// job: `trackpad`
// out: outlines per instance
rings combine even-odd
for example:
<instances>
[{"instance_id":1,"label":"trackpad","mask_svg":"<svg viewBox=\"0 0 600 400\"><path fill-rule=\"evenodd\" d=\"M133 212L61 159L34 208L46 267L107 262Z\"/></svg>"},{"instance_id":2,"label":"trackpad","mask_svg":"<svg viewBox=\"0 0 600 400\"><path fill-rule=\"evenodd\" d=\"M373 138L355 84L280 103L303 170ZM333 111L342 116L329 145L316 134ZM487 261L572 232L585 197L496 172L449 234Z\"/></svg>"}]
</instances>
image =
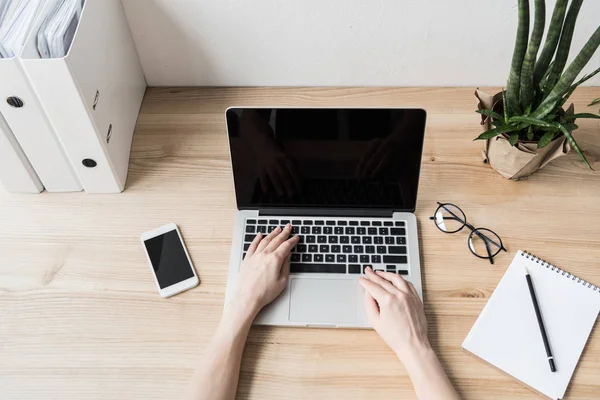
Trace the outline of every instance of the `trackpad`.
<instances>
[{"instance_id":1,"label":"trackpad","mask_svg":"<svg viewBox=\"0 0 600 400\"><path fill-rule=\"evenodd\" d=\"M352 323L357 321L357 302L358 294L356 280L311 279L295 278L291 280L290 285L291 290L290 321L320 324Z\"/></svg>"}]
</instances>

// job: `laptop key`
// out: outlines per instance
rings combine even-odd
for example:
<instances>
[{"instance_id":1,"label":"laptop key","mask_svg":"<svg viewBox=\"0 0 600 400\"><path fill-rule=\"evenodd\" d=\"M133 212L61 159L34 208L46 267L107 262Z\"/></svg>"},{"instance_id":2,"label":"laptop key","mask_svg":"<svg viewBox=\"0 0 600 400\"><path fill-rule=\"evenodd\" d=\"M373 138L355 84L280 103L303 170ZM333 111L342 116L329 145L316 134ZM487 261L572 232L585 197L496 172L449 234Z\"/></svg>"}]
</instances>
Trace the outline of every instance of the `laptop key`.
<instances>
[{"instance_id":1,"label":"laptop key","mask_svg":"<svg viewBox=\"0 0 600 400\"><path fill-rule=\"evenodd\" d=\"M314 262L323 262L324 256L321 254L315 254L313 258L314 258Z\"/></svg>"},{"instance_id":2,"label":"laptop key","mask_svg":"<svg viewBox=\"0 0 600 400\"><path fill-rule=\"evenodd\" d=\"M369 257L368 255L360 255L360 262L362 263L366 263L370 262Z\"/></svg>"},{"instance_id":3,"label":"laptop key","mask_svg":"<svg viewBox=\"0 0 600 400\"><path fill-rule=\"evenodd\" d=\"M253 241L255 237L254 235L245 235L244 240L245 242L249 242L249 243Z\"/></svg>"},{"instance_id":4,"label":"laptop key","mask_svg":"<svg viewBox=\"0 0 600 400\"><path fill-rule=\"evenodd\" d=\"M291 220L281 220L280 223L281 226L284 227L291 222L289 221Z\"/></svg>"},{"instance_id":5,"label":"laptop key","mask_svg":"<svg viewBox=\"0 0 600 400\"><path fill-rule=\"evenodd\" d=\"M336 225L336 222L332 220L328 220L327 222L326 220L326 225L332 226Z\"/></svg>"},{"instance_id":6,"label":"laptop key","mask_svg":"<svg viewBox=\"0 0 600 400\"><path fill-rule=\"evenodd\" d=\"M322 228L317 226L314 226L312 229L312 234L319 235L317 234L321 234Z\"/></svg>"},{"instance_id":7,"label":"laptop key","mask_svg":"<svg viewBox=\"0 0 600 400\"><path fill-rule=\"evenodd\" d=\"M291 262L297 262L301 260L301 254L295 253L294 252L291 256Z\"/></svg>"},{"instance_id":8,"label":"laptop key","mask_svg":"<svg viewBox=\"0 0 600 400\"><path fill-rule=\"evenodd\" d=\"M382 226L382 222L380 221L373 221L372 224L374 226Z\"/></svg>"},{"instance_id":9,"label":"laptop key","mask_svg":"<svg viewBox=\"0 0 600 400\"><path fill-rule=\"evenodd\" d=\"M322 263L318 264L295 263L291 263L290 268L290 273L335 273L346 274L346 264L326 264Z\"/></svg>"},{"instance_id":10,"label":"laptop key","mask_svg":"<svg viewBox=\"0 0 600 400\"><path fill-rule=\"evenodd\" d=\"M243 261L246 257L247 253L245 252L243 252L242 259Z\"/></svg>"},{"instance_id":11,"label":"laptop key","mask_svg":"<svg viewBox=\"0 0 600 400\"><path fill-rule=\"evenodd\" d=\"M302 262L312 262L312 255L310 254L303 254L302 257Z\"/></svg>"},{"instance_id":12,"label":"laptop key","mask_svg":"<svg viewBox=\"0 0 600 400\"><path fill-rule=\"evenodd\" d=\"M269 227L268 225L268 231L269 233L273 231L278 227L274 225L270 225Z\"/></svg>"},{"instance_id":13,"label":"laptop key","mask_svg":"<svg viewBox=\"0 0 600 400\"><path fill-rule=\"evenodd\" d=\"M349 225L352 226L357 226L359 225L358 221L349 221Z\"/></svg>"},{"instance_id":14,"label":"laptop key","mask_svg":"<svg viewBox=\"0 0 600 400\"><path fill-rule=\"evenodd\" d=\"M317 242L320 243L327 243L327 237L325 236L318 236L317 238Z\"/></svg>"},{"instance_id":15,"label":"laptop key","mask_svg":"<svg viewBox=\"0 0 600 400\"><path fill-rule=\"evenodd\" d=\"M381 256L379 255L372 255L371 257L371 261L375 264L377 264L381 263Z\"/></svg>"},{"instance_id":16,"label":"laptop key","mask_svg":"<svg viewBox=\"0 0 600 400\"><path fill-rule=\"evenodd\" d=\"M318 246L316 245L309 245L308 247L308 251L311 253L316 253L320 250L318 250Z\"/></svg>"},{"instance_id":17,"label":"laptop key","mask_svg":"<svg viewBox=\"0 0 600 400\"><path fill-rule=\"evenodd\" d=\"M264 233L262 234L266 233L267 229L267 227L263 225L259 225L261 226L257 226L256 231L256 233Z\"/></svg>"},{"instance_id":18,"label":"laptop key","mask_svg":"<svg viewBox=\"0 0 600 400\"><path fill-rule=\"evenodd\" d=\"M300 220L292 220L292 225L301 225L302 223L302 221Z\"/></svg>"},{"instance_id":19,"label":"laptop key","mask_svg":"<svg viewBox=\"0 0 600 400\"><path fill-rule=\"evenodd\" d=\"M329 235L333 233L333 228L328 226L327 226L323 228L323 234L327 234Z\"/></svg>"},{"instance_id":20,"label":"laptop key","mask_svg":"<svg viewBox=\"0 0 600 400\"><path fill-rule=\"evenodd\" d=\"M372 242L372 238L368 236L363 236L362 239L362 243L365 244L371 244Z\"/></svg>"},{"instance_id":21,"label":"laptop key","mask_svg":"<svg viewBox=\"0 0 600 400\"><path fill-rule=\"evenodd\" d=\"M336 262L341 263L346 263L346 255L340 254L339 253L336 257Z\"/></svg>"},{"instance_id":22,"label":"laptop key","mask_svg":"<svg viewBox=\"0 0 600 400\"><path fill-rule=\"evenodd\" d=\"M384 235L388 235L389 233L389 229L387 228L379 228L379 234L383 236Z\"/></svg>"},{"instance_id":23,"label":"laptop key","mask_svg":"<svg viewBox=\"0 0 600 400\"><path fill-rule=\"evenodd\" d=\"M303 225L313 225L313 221L309 220L304 220L303 223Z\"/></svg>"},{"instance_id":24,"label":"laptop key","mask_svg":"<svg viewBox=\"0 0 600 400\"><path fill-rule=\"evenodd\" d=\"M361 269L360 265L356 264L350 264L348 267L348 273L351 274L359 274L361 273Z\"/></svg>"},{"instance_id":25,"label":"laptop key","mask_svg":"<svg viewBox=\"0 0 600 400\"><path fill-rule=\"evenodd\" d=\"M345 226L347 225L347 221L337 221L337 225L341 226Z\"/></svg>"},{"instance_id":26,"label":"laptop key","mask_svg":"<svg viewBox=\"0 0 600 400\"><path fill-rule=\"evenodd\" d=\"M307 245L301 244L300 244L295 247L297 253L304 253L308 251Z\"/></svg>"},{"instance_id":27,"label":"laptop key","mask_svg":"<svg viewBox=\"0 0 600 400\"><path fill-rule=\"evenodd\" d=\"M345 230L346 234L349 235L354 235L355 233L355 228L353 227L347 227Z\"/></svg>"},{"instance_id":28,"label":"laptop key","mask_svg":"<svg viewBox=\"0 0 600 400\"><path fill-rule=\"evenodd\" d=\"M335 262L335 256L332 254L327 254L325 257L325 261L329 263L331 263Z\"/></svg>"},{"instance_id":29,"label":"laptop key","mask_svg":"<svg viewBox=\"0 0 600 400\"><path fill-rule=\"evenodd\" d=\"M328 253L329 251L329 245L320 245L319 250L320 253Z\"/></svg>"},{"instance_id":30,"label":"laptop key","mask_svg":"<svg viewBox=\"0 0 600 400\"><path fill-rule=\"evenodd\" d=\"M396 244L403 245L407 244L406 243L406 238L404 237L396 237Z\"/></svg>"},{"instance_id":31,"label":"laptop key","mask_svg":"<svg viewBox=\"0 0 600 400\"><path fill-rule=\"evenodd\" d=\"M384 255L383 258L383 262L387 264L407 264L407 257L405 256L398 256Z\"/></svg>"},{"instance_id":32,"label":"laptop key","mask_svg":"<svg viewBox=\"0 0 600 400\"><path fill-rule=\"evenodd\" d=\"M369 228L368 229L368 234L371 235L377 235L377 228L371 227Z\"/></svg>"},{"instance_id":33,"label":"laptop key","mask_svg":"<svg viewBox=\"0 0 600 400\"><path fill-rule=\"evenodd\" d=\"M352 236L351 239L351 243L354 244L360 244L361 242L361 240L359 236Z\"/></svg>"},{"instance_id":34,"label":"laptop key","mask_svg":"<svg viewBox=\"0 0 600 400\"><path fill-rule=\"evenodd\" d=\"M269 220L269 224L272 225L279 225L279 221L277 220Z\"/></svg>"},{"instance_id":35,"label":"laptop key","mask_svg":"<svg viewBox=\"0 0 600 400\"><path fill-rule=\"evenodd\" d=\"M398 236L402 236L406 235L406 229L404 228L391 228L391 235Z\"/></svg>"},{"instance_id":36,"label":"laptop key","mask_svg":"<svg viewBox=\"0 0 600 400\"><path fill-rule=\"evenodd\" d=\"M375 246L369 245L367 246L365 246L365 250L367 254L374 254L375 252Z\"/></svg>"},{"instance_id":37,"label":"laptop key","mask_svg":"<svg viewBox=\"0 0 600 400\"><path fill-rule=\"evenodd\" d=\"M345 243L349 243L350 242L350 238L347 236L340 236L340 243L345 244Z\"/></svg>"},{"instance_id":38,"label":"laptop key","mask_svg":"<svg viewBox=\"0 0 600 400\"><path fill-rule=\"evenodd\" d=\"M255 225L257 221L253 219L249 219L245 222L248 224L250 224Z\"/></svg>"},{"instance_id":39,"label":"laptop key","mask_svg":"<svg viewBox=\"0 0 600 400\"><path fill-rule=\"evenodd\" d=\"M374 244L383 244L384 240L382 239L384 238L379 236L374 238Z\"/></svg>"},{"instance_id":40,"label":"laptop key","mask_svg":"<svg viewBox=\"0 0 600 400\"><path fill-rule=\"evenodd\" d=\"M403 221L395 221L395 225L396 227L400 226L401 227L405 226L405 222Z\"/></svg>"},{"instance_id":41,"label":"laptop key","mask_svg":"<svg viewBox=\"0 0 600 400\"><path fill-rule=\"evenodd\" d=\"M309 234L310 232L310 227L306 226L302 226L301 229L301 233L304 234Z\"/></svg>"},{"instance_id":42,"label":"laptop key","mask_svg":"<svg viewBox=\"0 0 600 400\"><path fill-rule=\"evenodd\" d=\"M338 237L336 236L329 236L328 239L328 243L338 243Z\"/></svg>"},{"instance_id":43,"label":"laptop key","mask_svg":"<svg viewBox=\"0 0 600 400\"><path fill-rule=\"evenodd\" d=\"M344 229L341 227L335 227L334 229L334 233L337 235L342 235L344 233Z\"/></svg>"},{"instance_id":44,"label":"laptop key","mask_svg":"<svg viewBox=\"0 0 600 400\"><path fill-rule=\"evenodd\" d=\"M292 228L291 233L294 234L299 234L300 232L300 227L296 226L292 226Z\"/></svg>"},{"instance_id":45,"label":"laptop key","mask_svg":"<svg viewBox=\"0 0 600 400\"><path fill-rule=\"evenodd\" d=\"M353 262L354 263L358 262L358 256L356 255L349 255L348 260L349 262Z\"/></svg>"},{"instance_id":46,"label":"laptop key","mask_svg":"<svg viewBox=\"0 0 600 400\"><path fill-rule=\"evenodd\" d=\"M366 228L362 227L360 227L356 229L357 233L357 234L361 235L365 235L366 233Z\"/></svg>"},{"instance_id":47,"label":"laptop key","mask_svg":"<svg viewBox=\"0 0 600 400\"><path fill-rule=\"evenodd\" d=\"M331 248L331 252L334 253L340 253L341 249L340 245L332 245Z\"/></svg>"},{"instance_id":48,"label":"laptop key","mask_svg":"<svg viewBox=\"0 0 600 400\"><path fill-rule=\"evenodd\" d=\"M385 242L386 244L393 245L394 243L394 239L395 238L387 236L389 237L385 237Z\"/></svg>"},{"instance_id":49,"label":"laptop key","mask_svg":"<svg viewBox=\"0 0 600 400\"><path fill-rule=\"evenodd\" d=\"M363 226L370 226L370 221L360 221L360 225Z\"/></svg>"},{"instance_id":50,"label":"laptop key","mask_svg":"<svg viewBox=\"0 0 600 400\"><path fill-rule=\"evenodd\" d=\"M363 264L362 269L363 273L365 273L366 268L370 268L373 269L372 265L368 264L364 265Z\"/></svg>"},{"instance_id":51,"label":"laptop key","mask_svg":"<svg viewBox=\"0 0 600 400\"><path fill-rule=\"evenodd\" d=\"M396 270L396 266L394 265L386 265L386 271L389 272L394 272L395 274Z\"/></svg>"},{"instance_id":52,"label":"laptop key","mask_svg":"<svg viewBox=\"0 0 600 400\"><path fill-rule=\"evenodd\" d=\"M393 226L393 222L391 221L384 221L384 226Z\"/></svg>"},{"instance_id":53,"label":"laptop key","mask_svg":"<svg viewBox=\"0 0 600 400\"><path fill-rule=\"evenodd\" d=\"M343 253L347 254L352 253L352 246L348 245L344 245L343 247L342 245L342 249Z\"/></svg>"},{"instance_id":54,"label":"laptop key","mask_svg":"<svg viewBox=\"0 0 600 400\"><path fill-rule=\"evenodd\" d=\"M255 233L255 231L256 227L254 226L246 226L246 233Z\"/></svg>"},{"instance_id":55,"label":"laptop key","mask_svg":"<svg viewBox=\"0 0 600 400\"><path fill-rule=\"evenodd\" d=\"M316 243L316 237L311 235L307 236L305 238L306 243Z\"/></svg>"},{"instance_id":56,"label":"laptop key","mask_svg":"<svg viewBox=\"0 0 600 400\"><path fill-rule=\"evenodd\" d=\"M315 225L324 225L324 221L322 220L316 220L315 223Z\"/></svg>"},{"instance_id":57,"label":"laptop key","mask_svg":"<svg viewBox=\"0 0 600 400\"><path fill-rule=\"evenodd\" d=\"M258 220L258 224L263 225L269 224L268 223L268 221L266 220Z\"/></svg>"},{"instance_id":58,"label":"laptop key","mask_svg":"<svg viewBox=\"0 0 600 400\"><path fill-rule=\"evenodd\" d=\"M245 252L249 249L250 245L250 243L245 243L243 247L244 252Z\"/></svg>"},{"instance_id":59,"label":"laptop key","mask_svg":"<svg viewBox=\"0 0 600 400\"><path fill-rule=\"evenodd\" d=\"M387 253L386 248L386 246L377 246L377 253L380 254L385 254Z\"/></svg>"},{"instance_id":60,"label":"laptop key","mask_svg":"<svg viewBox=\"0 0 600 400\"><path fill-rule=\"evenodd\" d=\"M363 253L364 251L364 247L362 246L354 246L354 252L357 253Z\"/></svg>"},{"instance_id":61,"label":"laptop key","mask_svg":"<svg viewBox=\"0 0 600 400\"><path fill-rule=\"evenodd\" d=\"M388 251L389 249L389 254L406 254L407 250L405 246L389 246Z\"/></svg>"},{"instance_id":62,"label":"laptop key","mask_svg":"<svg viewBox=\"0 0 600 400\"><path fill-rule=\"evenodd\" d=\"M399 270L398 269L397 274L402 275L408 275L408 271L406 270Z\"/></svg>"}]
</instances>

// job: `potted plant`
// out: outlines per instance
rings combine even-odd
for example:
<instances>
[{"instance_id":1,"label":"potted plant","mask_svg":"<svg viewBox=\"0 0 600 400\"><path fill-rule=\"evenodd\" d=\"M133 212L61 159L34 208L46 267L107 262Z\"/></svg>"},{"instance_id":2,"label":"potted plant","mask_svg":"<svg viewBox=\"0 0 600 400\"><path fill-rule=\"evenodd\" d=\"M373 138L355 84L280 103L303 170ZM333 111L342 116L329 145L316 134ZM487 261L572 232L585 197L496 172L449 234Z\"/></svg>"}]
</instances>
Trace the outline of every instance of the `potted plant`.
<instances>
[{"instance_id":1,"label":"potted plant","mask_svg":"<svg viewBox=\"0 0 600 400\"><path fill-rule=\"evenodd\" d=\"M568 8L568 0L557 0L549 26L547 36L543 47L538 55L545 28L545 0L535 0L534 23L530 38L530 15L529 0L518 0L518 26L516 40L507 87L493 97L479 90L475 93L479 100L479 110L485 130L476 140L485 140L484 157L496 171L506 178L516 180L529 176L555 158L568 153L571 147L591 170L590 165L574 138L572 133L579 127L574 123L581 118L600 118L600 116L588 113L575 114L573 105L565 109L564 105L577 87L600 72L600 67L575 83L577 77L592 57L600 44L600 25L569 66L565 68L577 19L583 0L572 0Z\"/></svg>"}]
</instances>

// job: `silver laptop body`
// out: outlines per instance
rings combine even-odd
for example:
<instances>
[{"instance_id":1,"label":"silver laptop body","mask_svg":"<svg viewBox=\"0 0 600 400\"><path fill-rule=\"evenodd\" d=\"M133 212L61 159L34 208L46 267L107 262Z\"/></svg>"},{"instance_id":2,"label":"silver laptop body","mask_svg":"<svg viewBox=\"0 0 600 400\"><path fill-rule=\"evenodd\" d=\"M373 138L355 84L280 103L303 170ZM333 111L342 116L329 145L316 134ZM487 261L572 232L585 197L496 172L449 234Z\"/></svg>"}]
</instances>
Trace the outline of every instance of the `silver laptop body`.
<instances>
[{"instance_id":1,"label":"silver laptop body","mask_svg":"<svg viewBox=\"0 0 600 400\"><path fill-rule=\"evenodd\" d=\"M414 285L422 299L422 290L417 225L414 214L420 169L426 114L420 109L383 108L379 109L363 108L344 109L330 108L229 108L226 115L238 210L232 243L226 293L226 304L230 300L246 250L257 232L269 233L274 227L292 223L295 234L301 236L301 242L293 251L289 284L282 294L259 314L254 324L265 325L340 328L370 328L364 306L364 291L358 282L366 267L400 274Z\"/></svg>"}]
</instances>

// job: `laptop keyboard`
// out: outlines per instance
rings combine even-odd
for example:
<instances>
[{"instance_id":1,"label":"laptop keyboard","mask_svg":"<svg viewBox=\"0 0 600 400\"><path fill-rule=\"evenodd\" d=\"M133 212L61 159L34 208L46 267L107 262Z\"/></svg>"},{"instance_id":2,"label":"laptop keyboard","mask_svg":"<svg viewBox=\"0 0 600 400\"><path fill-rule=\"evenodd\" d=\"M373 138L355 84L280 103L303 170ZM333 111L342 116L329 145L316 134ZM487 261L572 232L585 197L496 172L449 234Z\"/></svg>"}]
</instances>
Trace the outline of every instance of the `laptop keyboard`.
<instances>
[{"instance_id":1,"label":"laptop keyboard","mask_svg":"<svg viewBox=\"0 0 600 400\"><path fill-rule=\"evenodd\" d=\"M318 273L361 274L368 265L376 270L408 275L407 239L405 222L380 219L368 220L364 219L348 220L314 218L298 219L261 219L246 219L243 258L257 233L268 234L278 226L283 227L290 222L293 226L292 234L300 237L300 243L292 250L290 273Z\"/></svg>"}]
</instances>

